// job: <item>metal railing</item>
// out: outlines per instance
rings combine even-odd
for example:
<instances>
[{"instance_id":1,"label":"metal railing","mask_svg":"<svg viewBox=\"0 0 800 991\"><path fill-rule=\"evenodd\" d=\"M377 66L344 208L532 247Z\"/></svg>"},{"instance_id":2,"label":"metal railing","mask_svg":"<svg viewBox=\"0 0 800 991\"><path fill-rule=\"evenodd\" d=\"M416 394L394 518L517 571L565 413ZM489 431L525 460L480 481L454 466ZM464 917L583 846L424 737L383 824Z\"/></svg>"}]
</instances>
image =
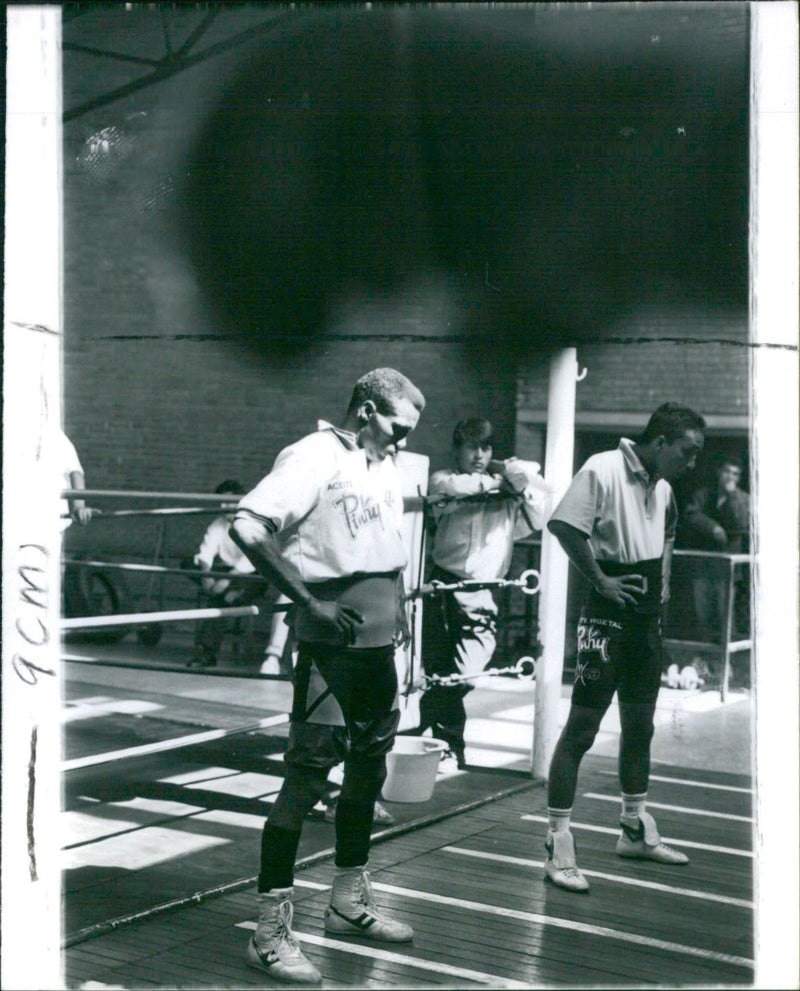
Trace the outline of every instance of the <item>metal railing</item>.
<instances>
[{"instance_id":1,"label":"metal railing","mask_svg":"<svg viewBox=\"0 0 800 991\"><path fill-rule=\"evenodd\" d=\"M695 650L701 654L711 653L721 664L720 699L725 702L729 690L732 655L752 649L749 590L752 554L713 552L694 550L676 550L673 555L672 594L664 644L667 651L671 648ZM709 609L705 615L698 615L704 601Z\"/></svg>"}]
</instances>

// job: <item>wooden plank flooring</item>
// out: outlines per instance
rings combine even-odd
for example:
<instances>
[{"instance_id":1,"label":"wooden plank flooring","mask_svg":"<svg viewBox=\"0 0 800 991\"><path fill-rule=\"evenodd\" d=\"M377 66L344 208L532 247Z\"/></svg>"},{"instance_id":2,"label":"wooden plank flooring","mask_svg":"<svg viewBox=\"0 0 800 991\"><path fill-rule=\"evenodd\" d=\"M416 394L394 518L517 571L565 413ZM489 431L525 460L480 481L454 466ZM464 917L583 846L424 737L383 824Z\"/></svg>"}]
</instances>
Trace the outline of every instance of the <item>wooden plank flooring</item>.
<instances>
[{"instance_id":1,"label":"wooden plank flooring","mask_svg":"<svg viewBox=\"0 0 800 991\"><path fill-rule=\"evenodd\" d=\"M374 845L371 856L372 881L378 903L415 927L414 943L391 945L325 935L322 924L331 878L331 863L323 861L297 872L294 927L307 955L323 973L325 988L472 988L704 986L745 987L753 983L753 837L751 784L747 776L718 774L661 765L655 770L649 796L663 835L683 844L692 861L685 868L623 860L614 853L618 825L614 763L602 758L586 758L574 815L580 862L592 886L589 895L573 895L543 881L546 795L539 786ZM71 989L93 980L128 988L241 988L273 986L269 978L247 967L241 955L254 924L255 894L250 890L229 894L79 943L65 950L66 982Z\"/></svg>"}]
</instances>

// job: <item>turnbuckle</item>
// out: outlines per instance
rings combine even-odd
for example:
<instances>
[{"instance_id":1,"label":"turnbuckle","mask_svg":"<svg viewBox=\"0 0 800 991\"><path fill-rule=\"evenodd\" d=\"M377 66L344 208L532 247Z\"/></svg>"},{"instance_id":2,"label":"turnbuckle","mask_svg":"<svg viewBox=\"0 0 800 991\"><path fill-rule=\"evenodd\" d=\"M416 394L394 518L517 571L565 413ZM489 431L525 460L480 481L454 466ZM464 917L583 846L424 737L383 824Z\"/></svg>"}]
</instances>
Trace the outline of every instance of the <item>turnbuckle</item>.
<instances>
[{"instance_id":1,"label":"turnbuckle","mask_svg":"<svg viewBox=\"0 0 800 991\"><path fill-rule=\"evenodd\" d=\"M455 583L446 584L436 580L423 584L417 589L407 593L406 599L413 599L433 596L450 591L475 591L483 589L518 587L527 595L534 595L539 592L540 584L540 575L535 569L527 569L516 579L475 580L465 579Z\"/></svg>"},{"instance_id":2,"label":"turnbuckle","mask_svg":"<svg viewBox=\"0 0 800 991\"><path fill-rule=\"evenodd\" d=\"M425 674L413 685L416 689L424 691L429 689L435 685L450 686L483 677L491 677L506 674L515 674L520 680L533 681L535 673L535 659L530 656L524 656L513 665L504 668L488 669L472 674L461 674L455 673L443 676L434 674L429 675Z\"/></svg>"}]
</instances>

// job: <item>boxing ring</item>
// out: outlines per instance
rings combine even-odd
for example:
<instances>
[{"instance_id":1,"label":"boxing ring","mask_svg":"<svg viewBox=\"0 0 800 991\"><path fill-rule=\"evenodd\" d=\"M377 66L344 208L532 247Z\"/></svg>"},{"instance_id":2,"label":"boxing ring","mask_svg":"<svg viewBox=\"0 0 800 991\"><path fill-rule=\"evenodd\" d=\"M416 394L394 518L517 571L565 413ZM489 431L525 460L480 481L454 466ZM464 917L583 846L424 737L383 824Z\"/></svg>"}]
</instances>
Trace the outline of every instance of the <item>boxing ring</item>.
<instances>
[{"instance_id":1,"label":"boxing ring","mask_svg":"<svg viewBox=\"0 0 800 991\"><path fill-rule=\"evenodd\" d=\"M488 588L508 593L517 588L527 601L540 592L540 573L527 567L518 578L487 581L466 580L454 585L422 581L425 533L424 517L430 503L418 484L416 495L406 495L404 526L414 546L406 576L412 586L406 594L411 641L397 667L403 705L408 706L435 684L452 684L481 677L509 676L532 682L535 671L535 658L527 655L502 667L490 667L477 675L426 676L421 655L421 617L418 613L419 603L457 588L467 591ZM249 618L286 612L292 604L269 602L230 607L129 609L122 593L111 595L111 603L119 608L108 613L65 616L60 621L61 634L110 632L118 640L133 631L141 645L155 648L165 627L171 624ZM156 562L165 558L166 524L171 517L215 516L232 502L230 494L130 491L110 489L63 490L61 497L103 502L124 499L143 504L140 508L107 510L91 507L93 526L120 519L156 519L160 523L153 557ZM114 574L183 578L195 583L201 578L230 579L232 573L154 563L139 563L109 560L107 554L63 557L61 566L88 574L112 587ZM193 746L207 739L243 734L288 720L288 716L282 719L269 718L265 723L252 722L221 732L211 731L140 747L128 747L112 758L99 755L62 762L63 772L113 760ZM71 662L107 666L267 681L285 677L245 670L208 668L192 672L181 666L143 660L126 661L66 655ZM260 574L235 574L237 584L258 582L268 589L269 585ZM150 507L145 504L155 501L190 504ZM144 594L147 603L153 600L151 583ZM163 607L163 585L160 598ZM409 712L412 722L415 710Z\"/></svg>"}]
</instances>

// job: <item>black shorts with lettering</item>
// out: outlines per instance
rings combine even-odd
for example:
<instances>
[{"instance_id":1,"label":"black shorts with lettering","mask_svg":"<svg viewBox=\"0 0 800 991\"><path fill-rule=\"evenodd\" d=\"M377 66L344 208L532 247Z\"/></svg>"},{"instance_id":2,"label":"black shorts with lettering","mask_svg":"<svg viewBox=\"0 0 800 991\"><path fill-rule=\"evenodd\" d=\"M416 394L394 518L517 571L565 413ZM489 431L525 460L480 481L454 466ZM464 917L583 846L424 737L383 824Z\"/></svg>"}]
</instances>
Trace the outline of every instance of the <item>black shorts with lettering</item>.
<instances>
[{"instance_id":1,"label":"black shorts with lettering","mask_svg":"<svg viewBox=\"0 0 800 991\"><path fill-rule=\"evenodd\" d=\"M357 648L302 642L299 646L289 736L289 747L284 758L286 762L323 768L333 767L349 756L371 758L382 757L391 750L399 722L398 686L393 647Z\"/></svg>"},{"instance_id":2,"label":"black shorts with lettering","mask_svg":"<svg viewBox=\"0 0 800 991\"><path fill-rule=\"evenodd\" d=\"M578 626L577 642L578 646L572 701L573 705L607 709L616 690L621 703L655 703L659 691L663 663L661 621L660 613L635 613L630 609L622 609L600 596L593 596L582 610Z\"/></svg>"}]
</instances>

